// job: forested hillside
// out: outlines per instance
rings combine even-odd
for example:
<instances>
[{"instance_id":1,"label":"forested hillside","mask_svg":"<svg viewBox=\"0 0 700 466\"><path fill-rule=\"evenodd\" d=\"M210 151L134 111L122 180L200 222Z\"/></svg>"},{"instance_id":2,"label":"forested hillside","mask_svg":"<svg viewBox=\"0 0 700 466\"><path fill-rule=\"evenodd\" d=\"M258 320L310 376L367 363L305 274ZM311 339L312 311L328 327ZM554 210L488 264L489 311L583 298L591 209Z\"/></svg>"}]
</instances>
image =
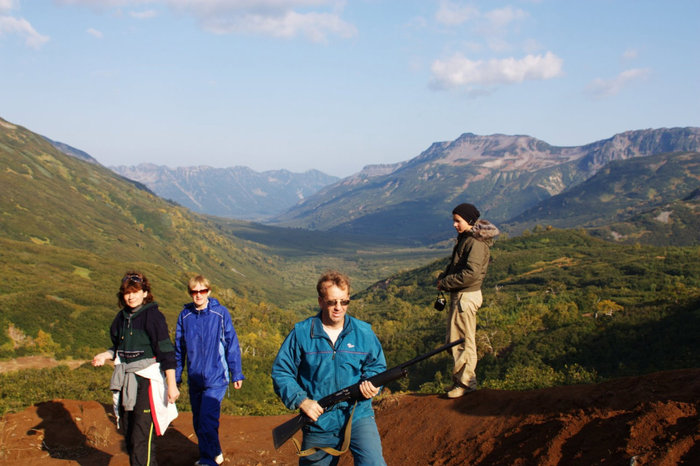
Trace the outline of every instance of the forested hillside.
<instances>
[{"instance_id":1,"label":"forested hillside","mask_svg":"<svg viewBox=\"0 0 700 466\"><path fill-rule=\"evenodd\" d=\"M214 296L230 309L241 340L247 383L223 404L225 412L239 414L266 414L285 411L272 392L268 371L277 349L294 322L314 312L314 281L324 269L336 267L348 273L355 283L350 312L372 323L384 347L390 364L401 363L444 342L445 313L432 309L435 279L445 262L449 249L407 248L398 240L386 242L367 236L268 227L239 221L200 216L157 197L142 186L119 177L103 167L65 155L40 136L0 120L0 157L5 168L0 174L2 219L0 226L0 254L4 278L0 290L0 358L37 354L68 358L88 358L108 345L107 328L116 310L115 294L119 278L126 269L137 268L147 273L153 281L154 293L171 324L187 298L183 284L190 273L204 273L214 281ZM497 240L484 289L485 303L479 313L478 346L481 360L477 371L483 387L526 388L584 382L663 369L699 366L700 247L624 245L603 241L581 230L561 230L536 226L522 236ZM108 401L106 385L110 369L84 366L72 372L65 367L0 375L0 413L15 410L36 402L57 397ZM409 377L390 386L392 390L407 388L428 392L437 392L448 379L449 357L444 353L414 368ZM449 219L443 220L444 238L449 237ZM181 409L188 409L186 396L180 401Z\"/></svg>"},{"instance_id":2,"label":"forested hillside","mask_svg":"<svg viewBox=\"0 0 700 466\"><path fill-rule=\"evenodd\" d=\"M2 221L0 225L0 258L5 279L0 287L0 358L51 351L62 357L85 357L108 343L106 330L117 308L115 295L119 279L126 270L136 268L145 272L153 282L153 294L172 323L183 303L189 300L184 288L187 276L194 273L203 273L211 279L217 292L229 290L250 307L271 306L305 312L309 302L313 304L315 278L327 267L342 267L365 284L439 254L435 250L409 254L389 253L387 245L370 245L342 235L315 234L312 238L314 249L290 240L303 236L297 232L202 216L159 198L137 183L124 179L98 164L88 163L59 151L43 137L0 119L0 161L4 168L0 173ZM256 231L255 240L243 239L237 231Z\"/></svg>"},{"instance_id":3,"label":"forested hillside","mask_svg":"<svg viewBox=\"0 0 700 466\"><path fill-rule=\"evenodd\" d=\"M485 302L478 315L477 345L480 358L477 372L483 388L525 389L564 384L596 382L612 377L641 374L664 369L697 367L700 363L700 247L627 246L601 241L583 231L539 229L530 235L497 241L484 291ZM433 309L435 278L446 262L441 260L417 269L391 276L352 296L351 313L370 322L382 343L391 366L441 345L444 338L446 314ZM231 311L243 343L245 387L224 403L224 412L236 414L265 414L285 412L273 393L268 371L280 342L298 316L264 304L250 306L228 291L218 295ZM2 399L2 410L17 409L40 400L58 397L108 401L104 388L110 369L94 369L88 366L72 372L64 368L0 376L0 385L13 388ZM412 368L408 378L391 385L391 390L410 389L434 394L449 382L450 356L443 354ZM188 409L184 399L181 408Z\"/></svg>"},{"instance_id":4,"label":"forested hillside","mask_svg":"<svg viewBox=\"0 0 700 466\"><path fill-rule=\"evenodd\" d=\"M248 412L265 412L267 402L276 405L267 378L270 361L294 321L314 311L316 278L327 268L338 267L351 274L359 288L402 269L410 268L443 254L438 249L401 251L395 244L368 243L349 236L265 227L245 222L202 216L161 199L141 185L120 177L104 167L62 153L40 135L0 119L0 212L0 266L4 279L0 287L0 359L43 354L61 359L88 359L109 345L108 328L118 308L116 295L122 273L133 268L142 271L151 279L154 295L172 328L183 303L190 301L185 285L188 276L201 272L212 280L214 295L228 305L237 327L246 360L246 376L251 379L239 396L256 401L253 406L239 401L236 408ZM10 375L1 383L0 412L53 395L75 393L76 398L91 396L104 400L108 370L86 367L74 373L61 368ZM266 393L258 403L258 393Z\"/></svg>"},{"instance_id":5,"label":"forested hillside","mask_svg":"<svg viewBox=\"0 0 700 466\"><path fill-rule=\"evenodd\" d=\"M116 293L121 275L128 269L141 269L152 279L154 295L171 323L187 299L184 283L188 274L201 272L209 276L218 288L229 288L252 306L267 299L287 303L299 298L294 289L262 287L262 277L283 282L272 253L263 253L260 247L247 241L221 234L214 223L183 208L169 204L133 182L120 178L106 168L63 154L42 137L8 122L0 121L0 160L4 168L0 174L2 221L0 225L0 262L5 279L0 287L0 357L48 353L60 357L87 357L108 344L107 329L117 309Z\"/></svg>"},{"instance_id":6,"label":"forested hillside","mask_svg":"<svg viewBox=\"0 0 700 466\"><path fill-rule=\"evenodd\" d=\"M476 373L484 387L516 389L543 387L555 384L590 382L625 375L636 375L665 369L699 367L700 358L700 247L657 247L634 245L619 245L594 238L582 230L562 230L538 228L534 233L497 242L484 287L484 304L478 314L477 344L480 358ZM436 296L435 280L447 261L438 261L421 268L388 278L358 294L355 313L371 321L392 361L397 362L432 347L443 340L446 315L433 309L432 303ZM446 356L443 365L431 360L419 375L411 376L410 386L417 389L434 375L437 382L449 382L448 361Z\"/></svg>"},{"instance_id":7,"label":"forested hillside","mask_svg":"<svg viewBox=\"0 0 700 466\"><path fill-rule=\"evenodd\" d=\"M586 181L539 203L534 207L525 211L501 226L507 231L523 231L539 223L562 228L582 227L587 228L608 227L610 239L623 240L629 237L632 241L649 242L653 244L700 244L700 230L697 226L700 213L692 205L693 192L697 190L700 178L700 152L682 152L678 153L668 153L611 162ZM655 223L646 222L637 217L653 210L658 212ZM622 226L621 222L628 222L637 228L636 233ZM664 232L665 241L655 238L654 231ZM624 233L615 234L616 228L610 224L616 224L623 228Z\"/></svg>"}]
</instances>

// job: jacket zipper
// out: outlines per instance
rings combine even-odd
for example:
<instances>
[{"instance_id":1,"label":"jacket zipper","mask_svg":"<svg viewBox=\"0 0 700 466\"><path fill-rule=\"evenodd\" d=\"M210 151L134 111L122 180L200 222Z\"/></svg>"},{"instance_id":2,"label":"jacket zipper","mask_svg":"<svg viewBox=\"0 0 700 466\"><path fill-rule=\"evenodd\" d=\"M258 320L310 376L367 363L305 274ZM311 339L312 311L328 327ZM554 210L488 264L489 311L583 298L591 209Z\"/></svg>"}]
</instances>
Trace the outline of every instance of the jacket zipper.
<instances>
[{"instance_id":1,"label":"jacket zipper","mask_svg":"<svg viewBox=\"0 0 700 466\"><path fill-rule=\"evenodd\" d=\"M327 341L331 347L331 348L333 351L332 361L333 360L335 360L336 351L335 344L329 339L327 339Z\"/></svg>"}]
</instances>

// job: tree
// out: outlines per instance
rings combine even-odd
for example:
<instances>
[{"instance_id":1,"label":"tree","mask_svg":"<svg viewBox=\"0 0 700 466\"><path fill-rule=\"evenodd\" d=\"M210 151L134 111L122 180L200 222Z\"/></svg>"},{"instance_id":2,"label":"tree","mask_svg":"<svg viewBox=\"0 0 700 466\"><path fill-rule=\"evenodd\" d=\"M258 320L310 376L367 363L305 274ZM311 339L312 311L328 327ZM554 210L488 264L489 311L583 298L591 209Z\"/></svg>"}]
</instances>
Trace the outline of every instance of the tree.
<instances>
[{"instance_id":1,"label":"tree","mask_svg":"<svg viewBox=\"0 0 700 466\"><path fill-rule=\"evenodd\" d=\"M620 305L611 300L600 300L596 305L596 309L595 316L596 320L600 314L605 316L612 317L614 313L623 310L623 306Z\"/></svg>"}]
</instances>

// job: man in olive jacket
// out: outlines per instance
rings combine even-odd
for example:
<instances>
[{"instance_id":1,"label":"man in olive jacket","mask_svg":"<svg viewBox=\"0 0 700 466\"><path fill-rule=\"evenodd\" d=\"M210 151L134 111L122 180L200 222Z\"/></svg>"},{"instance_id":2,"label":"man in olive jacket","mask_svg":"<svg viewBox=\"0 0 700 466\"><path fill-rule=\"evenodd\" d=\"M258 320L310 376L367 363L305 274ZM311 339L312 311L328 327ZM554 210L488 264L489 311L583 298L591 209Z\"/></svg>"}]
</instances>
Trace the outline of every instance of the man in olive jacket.
<instances>
[{"instance_id":1,"label":"man in olive jacket","mask_svg":"<svg viewBox=\"0 0 700 466\"><path fill-rule=\"evenodd\" d=\"M458 233L457 242L454 248L450 262L445 270L438 278L437 288L450 293L450 304L447 331L447 343L463 337L465 342L451 348L454 361L453 378L454 385L447 393L448 398L458 398L469 392L477 389L477 381L475 372L477 361L475 334L476 330L476 314L483 301L481 290L481 285L486 274L490 257L490 248L493 243L493 238L499 234L499 230L487 220L478 220L480 214L477 208L471 204L464 203L457 206L453 211L453 225Z\"/></svg>"}]
</instances>

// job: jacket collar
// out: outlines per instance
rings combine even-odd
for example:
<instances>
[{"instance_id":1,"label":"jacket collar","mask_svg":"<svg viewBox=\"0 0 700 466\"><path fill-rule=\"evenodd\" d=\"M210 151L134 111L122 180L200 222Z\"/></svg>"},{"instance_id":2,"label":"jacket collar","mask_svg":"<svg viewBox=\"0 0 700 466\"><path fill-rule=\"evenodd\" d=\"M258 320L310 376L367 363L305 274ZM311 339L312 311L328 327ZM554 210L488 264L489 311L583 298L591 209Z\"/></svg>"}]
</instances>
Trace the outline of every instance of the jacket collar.
<instances>
[{"instance_id":1,"label":"jacket collar","mask_svg":"<svg viewBox=\"0 0 700 466\"><path fill-rule=\"evenodd\" d=\"M207 307L203 309L200 310L196 309L194 302L189 302L184 306L192 312L199 313L204 313L208 312L213 308L219 306L219 301L215 298L209 297L208 300Z\"/></svg>"},{"instance_id":2,"label":"jacket collar","mask_svg":"<svg viewBox=\"0 0 700 466\"><path fill-rule=\"evenodd\" d=\"M132 311L127 306L122 309L123 316L127 319L133 318L142 313L147 309L156 305L157 305L155 301L146 304L139 307Z\"/></svg>"},{"instance_id":3,"label":"jacket collar","mask_svg":"<svg viewBox=\"0 0 700 466\"><path fill-rule=\"evenodd\" d=\"M311 332L311 338L328 338L327 335L323 329L323 325L321 317L321 311L312 319ZM345 316L343 328L338 338L340 338L344 335L352 330L352 318L346 312Z\"/></svg>"}]
</instances>

